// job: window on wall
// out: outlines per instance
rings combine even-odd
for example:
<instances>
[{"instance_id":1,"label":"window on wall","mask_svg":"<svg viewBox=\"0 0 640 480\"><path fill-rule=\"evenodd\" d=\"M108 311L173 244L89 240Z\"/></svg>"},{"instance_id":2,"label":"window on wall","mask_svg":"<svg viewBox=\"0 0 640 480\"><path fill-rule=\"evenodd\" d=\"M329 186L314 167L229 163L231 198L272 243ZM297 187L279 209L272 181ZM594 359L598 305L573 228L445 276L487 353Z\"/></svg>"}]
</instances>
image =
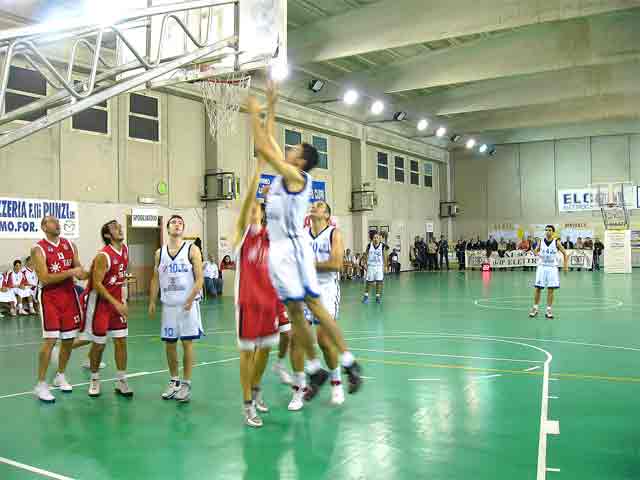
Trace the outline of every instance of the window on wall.
<instances>
[{"instance_id":1,"label":"window on wall","mask_svg":"<svg viewBox=\"0 0 640 480\"><path fill-rule=\"evenodd\" d=\"M36 71L16 66L11 66L10 69L5 98L5 112L11 112L25 106L46 96L47 88L46 81L43 75ZM46 110L38 110L22 117L21 120L29 121L33 121L46 114Z\"/></svg>"},{"instance_id":2,"label":"window on wall","mask_svg":"<svg viewBox=\"0 0 640 480\"><path fill-rule=\"evenodd\" d=\"M83 111L77 114L72 117L72 129L82 131L101 134L109 134L108 107L107 101L104 102ZM82 83L79 81L74 81L75 85Z\"/></svg>"},{"instance_id":3,"label":"window on wall","mask_svg":"<svg viewBox=\"0 0 640 480\"><path fill-rule=\"evenodd\" d=\"M133 139L159 142L160 138L159 121L159 99L155 97L132 93L129 98L129 138Z\"/></svg>"},{"instance_id":4,"label":"window on wall","mask_svg":"<svg viewBox=\"0 0 640 480\"><path fill-rule=\"evenodd\" d=\"M395 181L401 183L405 183L405 159L402 157L396 156L394 160L395 160L394 164L395 168L394 167L395 173Z\"/></svg>"},{"instance_id":5,"label":"window on wall","mask_svg":"<svg viewBox=\"0 0 640 480\"><path fill-rule=\"evenodd\" d=\"M433 185L433 164L429 162L425 162L423 165L424 169L423 182L424 180L424 187L432 187Z\"/></svg>"},{"instance_id":6,"label":"window on wall","mask_svg":"<svg viewBox=\"0 0 640 480\"><path fill-rule=\"evenodd\" d=\"M285 154L292 148L302 143L302 133L298 131L289 129L285 129Z\"/></svg>"},{"instance_id":7,"label":"window on wall","mask_svg":"<svg viewBox=\"0 0 640 480\"><path fill-rule=\"evenodd\" d=\"M377 179L383 179L388 180L389 176L388 167L388 155L383 152L377 152Z\"/></svg>"},{"instance_id":8,"label":"window on wall","mask_svg":"<svg viewBox=\"0 0 640 480\"><path fill-rule=\"evenodd\" d=\"M410 184L419 186L420 184L419 166L419 162L411 159L410 164Z\"/></svg>"},{"instance_id":9,"label":"window on wall","mask_svg":"<svg viewBox=\"0 0 640 480\"><path fill-rule=\"evenodd\" d=\"M312 142L313 146L317 149L319 156L318 168L328 169L328 139L322 136L312 135Z\"/></svg>"}]
</instances>

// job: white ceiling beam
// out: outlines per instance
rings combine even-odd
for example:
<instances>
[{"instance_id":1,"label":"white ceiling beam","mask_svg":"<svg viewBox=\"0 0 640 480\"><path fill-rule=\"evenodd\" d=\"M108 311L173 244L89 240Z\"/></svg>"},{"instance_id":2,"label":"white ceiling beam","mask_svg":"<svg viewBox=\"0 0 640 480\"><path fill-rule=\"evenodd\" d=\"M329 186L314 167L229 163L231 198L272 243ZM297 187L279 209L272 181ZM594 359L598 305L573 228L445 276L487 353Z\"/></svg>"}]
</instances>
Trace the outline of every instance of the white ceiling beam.
<instances>
[{"instance_id":1,"label":"white ceiling beam","mask_svg":"<svg viewBox=\"0 0 640 480\"><path fill-rule=\"evenodd\" d=\"M534 24L559 21L640 7L640 0L592 0L588 1L564 0L524 1L502 0L384 0L332 17L320 20L289 33L288 41L291 61L300 64L322 61L387 49L469 35L508 29Z\"/></svg>"},{"instance_id":2,"label":"white ceiling beam","mask_svg":"<svg viewBox=\"0 0 640 480\"><path fill-rule=\"evenodd\" d=\"M477 82L426 96L421 104L416 104L416 108L428 109L437 115L444 116L483 111L487 111L557 102L588 97L629 93L640 93L640 59L632 62L585 67Z\"/></svg>"},{"instance_id":3,"label":"white ceiling beam","mask_svg":"<svg viewBox=\"0 0 640 480\"><path fill-rule=\"evenodd\" d=\"M537 25L498 35L453 48L423 54L382 67L348 76L340 81L360 84L390 93L455 84L567 69L575 67L613 63L640 58L640 9L632 11L552 24Z\"/></svg>"}]
</instances>

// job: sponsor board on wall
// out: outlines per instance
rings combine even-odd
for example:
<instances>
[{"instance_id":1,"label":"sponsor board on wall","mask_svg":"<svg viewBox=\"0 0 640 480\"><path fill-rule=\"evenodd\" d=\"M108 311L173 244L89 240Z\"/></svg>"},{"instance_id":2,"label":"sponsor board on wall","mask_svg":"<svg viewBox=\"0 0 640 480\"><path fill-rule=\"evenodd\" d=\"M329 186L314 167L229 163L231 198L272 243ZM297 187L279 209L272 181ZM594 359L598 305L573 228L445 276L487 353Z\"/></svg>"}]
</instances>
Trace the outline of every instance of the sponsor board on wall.
<instances>
[{"instance_id":1,"label":"sponsor board on wall","mask_svg":"<svg viewBox=\"0 0 640 480\"><path fill-rule=\"evenodd\" d=\"M79 212L77 202L72 202L55 200L0 197L0 239L38 239L42 237L43 233L40 228L40 224L43 217L50 215L56 216L60 220L61 236L74 239L79 237Z\"/></svg>"},{"instance_id":2,"label":"sponsor board on wall","mask_svg":"<svg viewBox=\"0 0 640 480\"><path fill-rule=\"evenodd\" d=\"M327 201L326 194L326 182L319 180L312 180L312 190L310 200L311 202L320 201ZM265 195L275 178L275 175L267 174L261 174L256 195L256 199L265 199L266 195Z\"/></svg>"},{"instance_id":3,"label":"sponsor board on wall","mask_svg":"<svg viewBox=\"0 0 640 480\"><path fill-rule=\"evenodd\" d=\"M593 189L588 188L560 189L557 190L558 204L558 209L560 213L600 210L600 203L604 204L610 201L615 201L622 204L621 199L617 198L609 199L609 192L607 191L602 193L601 203L599 202ZM625 201L627 208L634 209L640 208L640 187L636 186L626 185L623 188Z\"/></svg>"},{"instance_id":4,"label":"sponsor board on wall","mask_svg":"<svg viewBox=\"0 0 640 480\"><path fill-rule=\"evenodd\" d=\"M131 226L134 228L158 228L159 222L159 212L157 209L139 208L132 208L131 215Z\"/></svg>"}]
</instances>

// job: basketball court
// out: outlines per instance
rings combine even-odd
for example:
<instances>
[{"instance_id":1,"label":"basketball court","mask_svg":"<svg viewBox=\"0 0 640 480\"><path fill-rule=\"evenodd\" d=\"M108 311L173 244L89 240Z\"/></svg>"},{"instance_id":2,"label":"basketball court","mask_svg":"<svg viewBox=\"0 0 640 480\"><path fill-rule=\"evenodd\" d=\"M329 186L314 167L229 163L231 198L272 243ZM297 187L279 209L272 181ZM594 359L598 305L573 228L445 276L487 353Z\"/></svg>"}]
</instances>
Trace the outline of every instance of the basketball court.
<instances>
[{"instance_id":1,"label":"basketball court","mask_svg":"<svg viewBox=\"0 0 640 480\"><path fill-rule=\"evenodd\" d=\"M133 478L139 474L159 479L180 476L227 478L418 478L427 474L432 478L535 478L539 469L545 469L547 478L616 479L634 478L638 474L632 425L640 420L636 405L640 382L636 366L640 347L634 340L634 317L639 312L632 293L634 277L606 277L589 273L563 275L554 321L527 318L533 274L525 272L406 274L388 281L384 305L360 305L360 284L345 284L341 322L353 348L365 366L366 383L362 394L349 397L343 408L330 407L326 390L300 413L286 411L290 391L269 372L264 390L272 413L264 415L265 426L258 431L245 428L238 402L238 358L234 341L233 306L229 299L203 307L206 338L198 344L192 404L180 405L159 399L168 374L162 369L164 352L157 336L158 324L146 318L144 303L133 303L130 324L130 382L136 393L132 401L112 395L106 380L102 398L89 399L86 394L88 374L79 367L84 351L76 350L68 374L76 389L69 395L57 394L57 404L41 406L31 393L40 328L35 320L21 320L14 326L4 321L0 349L3 382L0 403L5 415L0 471L5 479L37 478L32 469L49 478ZM102 378L115 377L110 346L105 356L109 364Z\"/></svg>"}]
</instances>

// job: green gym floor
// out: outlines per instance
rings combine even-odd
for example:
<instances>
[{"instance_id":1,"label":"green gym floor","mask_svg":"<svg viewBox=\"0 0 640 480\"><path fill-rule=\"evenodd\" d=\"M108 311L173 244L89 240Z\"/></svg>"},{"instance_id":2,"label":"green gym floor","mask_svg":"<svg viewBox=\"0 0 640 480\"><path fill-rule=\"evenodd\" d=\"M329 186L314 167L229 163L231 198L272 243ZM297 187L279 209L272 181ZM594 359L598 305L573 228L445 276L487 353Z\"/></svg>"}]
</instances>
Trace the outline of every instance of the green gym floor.
<instances>
[{"instance_id":1,"label":"green gym floor","mask_svg":"<svg viewBox=\"0 0 640 480\"><path fill-rule=\"evenodd\" d=\"M40 331L37 317L0 318L0 411L0 480L43 478L72 479L385 479L552 479L640 479L640 371L640 327L637 321L640 304L633 304L633 284L640 272L630 276L583 272L563 273L553 321L528 318L534 272L452 273L406 273L387 280L383 305L361 305L361 284L344 282L340 322L352 349L361 360L366 378L363 390L338 408L330 406L328 388L301 412L287 412L290 391L278 382L269 368L265 380L265 395L272 411L263 416L265 427L255 430L243 425L232 298L210 302L202 307L207 337L196 346L198 367L194 370L192 403L183 405L159 399L168 379L158 322L146 319L144 301L132 302L130 325L130 383L136 394L130 401L112 393L114 369L111 346L107 348L102 397L93 400L86 395L88 375L80 366L86 351L75 350L67 374L76 387L71 395L55 391L57 402L52 405L41 404L32 396Z\"/></svg>"}]
</instances>

